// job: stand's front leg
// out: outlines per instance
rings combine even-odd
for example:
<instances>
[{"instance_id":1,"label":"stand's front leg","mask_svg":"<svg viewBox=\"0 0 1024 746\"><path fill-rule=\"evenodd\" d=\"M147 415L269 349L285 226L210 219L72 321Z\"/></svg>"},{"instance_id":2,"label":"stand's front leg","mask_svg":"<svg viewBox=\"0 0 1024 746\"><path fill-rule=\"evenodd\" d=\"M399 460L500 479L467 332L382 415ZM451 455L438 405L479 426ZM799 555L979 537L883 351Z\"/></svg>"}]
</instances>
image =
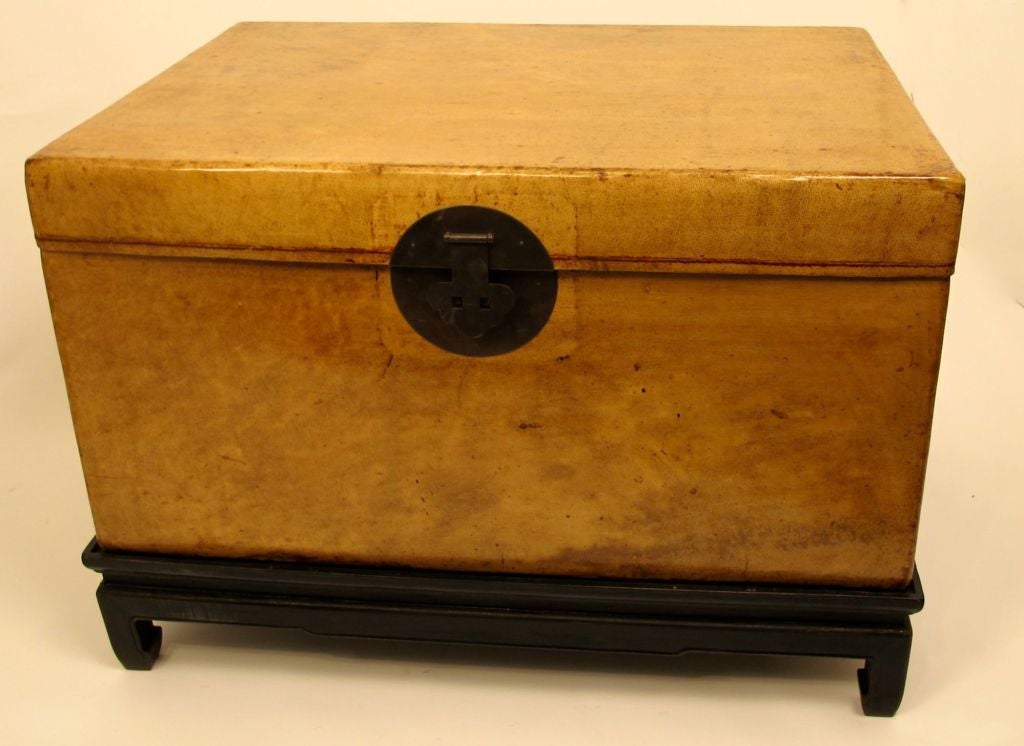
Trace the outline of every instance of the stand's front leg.
<instances>
[{"instance_id":1,"label":"stand's front leg","mask_svg":"<svg viewBox=\"0 0 1024 746\"><path fill-rule=\"evenodd\" d=\"M912 629L908 618L901 634L880 641L875 651L867 657L865 667L858 671L858 680L860 686L862 707L865 715L892 717L899 708L903 696L908 669L912 638Z\"/></svg>"},{"instance_id":2,"label":"stand's front leg","mask_svg":"<svg viewBox=\"0 0 1024 746\"><path fill-rule=\"evenodd\" d=\"M103 580L97 589L97 599L110 643L117 658L127 670L150 670L160 652L163 631L150 620L139 614L139 610L133 608L131 597L119 594L116 588Z\"/></svg>"}]
</instances>

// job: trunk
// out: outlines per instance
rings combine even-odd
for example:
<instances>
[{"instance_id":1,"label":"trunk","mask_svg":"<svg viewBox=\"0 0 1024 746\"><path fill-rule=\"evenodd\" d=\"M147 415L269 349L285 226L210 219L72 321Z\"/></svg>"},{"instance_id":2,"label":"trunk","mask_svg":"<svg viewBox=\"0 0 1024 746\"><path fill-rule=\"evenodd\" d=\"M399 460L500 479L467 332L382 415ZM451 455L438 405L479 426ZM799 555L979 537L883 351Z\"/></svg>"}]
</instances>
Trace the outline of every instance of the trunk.
<instances>
[{"instance_id":1,"label":"trunk","mask_svg":"<svg viewBox=\"0 0 1024 746\"><path fill-rule=\"evenodd\" d=\"M98 539L105 548L230 557L285 557L381 565L571 575L903 587L911 577L948 288L957 246L964 181L935 141L866 35L860 30L286 24L242 24L44 150L27 163L28 190ZM427 297L438 286L471 288L437 300ZM463 204L505 212L441 210Z\"/></svg>"}]
</instances>

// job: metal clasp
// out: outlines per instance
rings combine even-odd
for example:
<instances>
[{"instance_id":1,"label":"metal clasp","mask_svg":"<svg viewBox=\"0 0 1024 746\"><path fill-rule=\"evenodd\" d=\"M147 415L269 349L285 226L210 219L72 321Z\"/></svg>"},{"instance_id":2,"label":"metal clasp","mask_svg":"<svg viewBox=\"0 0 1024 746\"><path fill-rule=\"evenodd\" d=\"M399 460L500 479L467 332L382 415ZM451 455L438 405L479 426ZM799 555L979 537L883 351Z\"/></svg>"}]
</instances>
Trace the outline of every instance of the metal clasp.
<instances>
[{"instance_id":1,"label":"metal clasp","mask_svg":"<svg viewBox=\"0 0 1024 746\"><path fill-rule=\"evenodd\" d=\"M450 247L452 278L451 282L437 282L428 289L427 300L445 322L451 325L467 337L478 338L502 322L515 305L515 294L508 285L490 282L489 246L494 243L494 233L466 233L444 232L443 242Z\"/></svg>"}]
</instances>

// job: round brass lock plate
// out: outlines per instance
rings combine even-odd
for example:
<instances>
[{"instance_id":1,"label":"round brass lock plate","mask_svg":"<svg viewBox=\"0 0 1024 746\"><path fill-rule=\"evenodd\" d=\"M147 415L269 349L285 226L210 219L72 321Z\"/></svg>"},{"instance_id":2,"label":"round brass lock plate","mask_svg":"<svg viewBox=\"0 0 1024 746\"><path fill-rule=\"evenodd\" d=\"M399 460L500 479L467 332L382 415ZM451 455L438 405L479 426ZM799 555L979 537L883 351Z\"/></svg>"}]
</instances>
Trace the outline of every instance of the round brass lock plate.
<instances>
[{"instance_id":1,"label":"round brass lock plate","mask_svg":"<svg viewBox=\"0 0 1024 746\"><path fill-rule=\"evenodd\" d=\"M513 351L533 339L545 326L555 306L558 280L551 258L538 238L523 223L498 210L476 206L456 206L435 211L417 220L400 238L390 260L391 289L398 308L411 327L430 342L447 351L468 356L491 356Z\"/></svg>"}]
</instances>

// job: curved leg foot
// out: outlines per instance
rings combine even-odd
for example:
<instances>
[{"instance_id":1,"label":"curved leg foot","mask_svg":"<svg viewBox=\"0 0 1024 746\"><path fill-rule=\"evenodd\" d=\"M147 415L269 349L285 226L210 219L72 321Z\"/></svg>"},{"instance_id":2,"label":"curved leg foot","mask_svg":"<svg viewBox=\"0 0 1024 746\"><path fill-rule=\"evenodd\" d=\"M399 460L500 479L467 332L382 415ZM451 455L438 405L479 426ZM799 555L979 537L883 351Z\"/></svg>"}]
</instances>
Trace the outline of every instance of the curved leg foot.
<instances>
[{"instance_id":1,"label":"curved leg foot","mask_svg":"<svg viewBox=\"0 0 1024 746\"><path fill-rule=\"evenodd\" d=\"M908 668L912 640L910 626L908 620L905 633L880 645L875 654L867 658L865 667L858 671L858 679L860 687L862 707L865 715L889 717L894 716L899 707L903 696Z\"/></svg>"},{"instance_id":2,"label":"curved leg foot","mask_svg":"<svg viewBox=\"0 0 1024 746\"><path fill-rule=\"evenodd\" d=\"M149 619L141 618L131 608L129 602L104 582L97 588L97 598L110 643L117 658L127 670L150 670L159 654L162 640L162 630Z\"/></svg>"}]
</instances>

